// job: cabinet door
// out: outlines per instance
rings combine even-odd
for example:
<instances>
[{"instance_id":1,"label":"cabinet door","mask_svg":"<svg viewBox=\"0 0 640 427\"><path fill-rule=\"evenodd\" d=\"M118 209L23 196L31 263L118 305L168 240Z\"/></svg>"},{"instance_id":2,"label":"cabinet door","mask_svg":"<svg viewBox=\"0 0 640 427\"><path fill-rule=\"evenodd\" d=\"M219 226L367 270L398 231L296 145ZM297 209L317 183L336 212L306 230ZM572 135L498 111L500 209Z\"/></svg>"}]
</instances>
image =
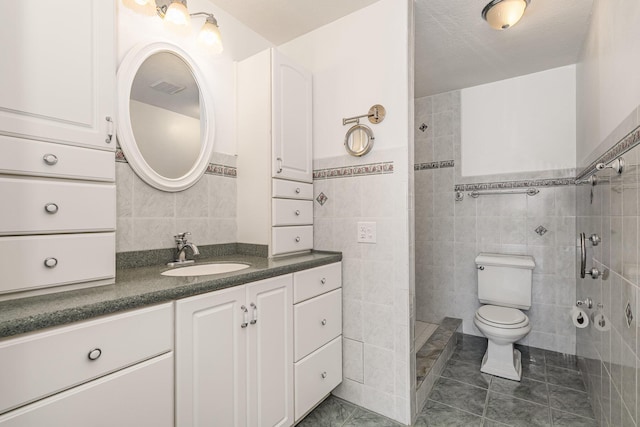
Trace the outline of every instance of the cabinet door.
<instances>
[{"instance_id":1,"label":"cabinet door","mask_svg":"<svg viewBox=\"0 0 640 427\"><path fill-rule=\"evenodd\" d=\"M38 427L42 426L55 427L90 426L95 427L136 427L140 426L171 427L174 421L173 402L173 353L168 353L69 390L7 413L0 417L0 427Z\"/></svg>"},{"instance_id":2,"label":"cabinet door","mask_svg":"<svg viewBox=\"0 0 640 427\"><path fill-rule=\"evenodd\" d=\"M248 393L247 404L249 409L247 425L251 427L258 426L268 427L293 425L293 334L292 321L293 309L292 286L292 275L287 275L257 282L247 285L247 299L252 323L249 328L248 351Z\"/></svg>"},{"instance_id":3,"label":"cabinet door","mask_svg":"<svg viewBox=\"0 0 640 427\"><path fill-rule=\"evenodd\" d=\"M211 426L242 427L246 426L246 349L247 327L243 328L244 314L245 286L239 286L234 288L193 297L177 301L176 307L176 426L181 427L200 427Z\"/></svg>"},{"instance_id":4,"label":"cabinet door","mask_svg":"<svg viewBox=\"0 0 640 427\"><path fill-rule=\"evenodd\" d=\"M312 78L311 74L276 51L272 49L272 156L272 176L280 178L306 182L312 182Z\"/></svg>"},{"instance_id":5,"label":"cabinet door","mask_svg":"<svg viewBox=\"0 0 640 427\"><path fill-rule=\"evenodd\" d=\"M100 0L67 0L57 1L22 0L4 2L0 17L0 40L3 40L0 72L0 133L32 139L115 150L115 137L109 139L107 135L113 133L113 123L107 121L105 117L114 117L115 71L115 2Z\"/></svg>"}]
</instances>

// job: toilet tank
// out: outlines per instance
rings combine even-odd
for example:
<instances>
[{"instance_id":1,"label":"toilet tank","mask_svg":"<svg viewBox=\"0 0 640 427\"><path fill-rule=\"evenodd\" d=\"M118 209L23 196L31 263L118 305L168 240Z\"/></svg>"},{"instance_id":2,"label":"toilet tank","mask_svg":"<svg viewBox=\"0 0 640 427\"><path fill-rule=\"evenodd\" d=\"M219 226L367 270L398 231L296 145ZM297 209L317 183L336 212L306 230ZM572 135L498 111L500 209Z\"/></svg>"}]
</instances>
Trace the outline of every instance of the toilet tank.
<instances>
[{"instance_id":1,"label":"toilet tank","mask_svg":"<svg viewBox=\"0 0 640 427\"><path fill-rule=\"evenodd\" d=\"M480 253L476 258L478 277L478 294L480 303L517 308L526 310L531 307L532 273L535 266L534 257L523 255L513 255L489 253Z\"/></svg>"}]
</instances>

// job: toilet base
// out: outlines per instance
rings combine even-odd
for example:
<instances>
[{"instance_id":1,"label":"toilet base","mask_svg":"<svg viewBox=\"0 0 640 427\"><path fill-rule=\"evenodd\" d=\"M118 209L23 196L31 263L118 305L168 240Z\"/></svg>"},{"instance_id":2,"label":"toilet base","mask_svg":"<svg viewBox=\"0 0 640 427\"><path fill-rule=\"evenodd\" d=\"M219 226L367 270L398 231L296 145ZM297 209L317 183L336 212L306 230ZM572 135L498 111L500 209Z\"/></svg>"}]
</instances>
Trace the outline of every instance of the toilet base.
<instances>
[{"instance_id":1,"label":"toilet base","mask_svg":"<svg viewBox=\"0 0 640 427\"><path fill-rule=\"evenodd\" d=\"M513 348L513 344L503 345L496 344L489 340L487 349L482 360L481 371L488 374L517 381L520 381L522 376L521 353L517 350Z\"/></svg>"}]
</instances>

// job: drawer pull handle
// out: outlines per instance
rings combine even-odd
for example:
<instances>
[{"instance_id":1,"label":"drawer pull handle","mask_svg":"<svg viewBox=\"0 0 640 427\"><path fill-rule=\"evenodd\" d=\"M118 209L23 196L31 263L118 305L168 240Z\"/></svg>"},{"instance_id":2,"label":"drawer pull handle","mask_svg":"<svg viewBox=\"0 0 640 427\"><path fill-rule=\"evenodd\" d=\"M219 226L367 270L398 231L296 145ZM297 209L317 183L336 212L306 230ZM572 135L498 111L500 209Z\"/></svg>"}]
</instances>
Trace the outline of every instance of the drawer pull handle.
<instances>
[{"instance_id":1,"label":"drawer pull handle","mask_svg":"<svg viewBox=\"0 0 640 427\"><path fill-rule=\"evenodd\" d=\"M321 376L324 380L327 376L327 372L325 371L321 373Z\"/></svg>"},{"instance_id":2,"label":"drawer pull handle","mask_svg":"<svg viewBox=\"0 0 640 427\"><path fill-rule=\"evenodd\" d=\"M55 165L58 161L58 157L53 154L45 154L43 157L44 162L48 165Z\"/></svg>"},{"instance_id":3,"label":"drawer pull handle","mask_svg":"<svg viewBox=\"0 0 640 427\"><path fill-rule=\"evenodd\" d=\"M114 133L113 128L114 127L112 117L108 116L104 118L107 122L107 135L105 139L105 142L109 144L110 143L112 142L113 134Z\"/></svg>"},{"instance_id":4,"label":"drawer pull handle","mask_svg":"<svg viewBox=\"0 0 640 427\"><path fill-rule=\"evenodd\" d=\"M101 349L97 348L95 348L88 353L88 356L89 360L94 361L101 357Z\"/></svg>"},{"instance_id":5,"label":"drawer pull handle","mask_svg":"<svg viewBox=\"0 0 640 427\"><path fill-rule=\"evenodd\" d=\"M253 303L250 304L250 305L253 310L252 313L252 318L250 322L252 325L257 323L257 305Z\"/></svg>"},{"instance_id":6,"label":"drawer pull handle","mask_svg":"<svg viewBox=\"0 0 640 427\"><path fill-rule=\"evenodd\" d=\"M243 312L243 321L241 324L241 328L246 328L248 325L248 311L246 307L247 306L242 305L241 308L241 309Z\"/></svg>"},{"instance_id":7,"label":"drawer pull handle","mask_svg":"<svg viewBox=\"0 0 640 427\"><path fill-rule=\"evenodd\" d=\"M295 213L296 216L300 216L301 213L300 210L296 210Z\"/></svg>"},{"instance_id":8,"label":"drawer pull handle","mask_svg":"<svg viewBox=\"0 0 640 427\"><path fill-rule=\"evenodd\" d=\"M283 168L282 167L282 158L278 157L276 158L277 168L277 172L278 174L282 172Z\"/></svg>"},{"instance_id":9,"label":"drawer pull handle","mask_svg":"<svg viewBox=\"0 0 640 427\"><path fill-rule=\"evenodd\" d=\"M325 319L324 318L321 322L322 326L325 326L327 324L327 320Z\"/></svg>"},{"instance_id":10,"label":"drawer pull handle","mask_svg":"<svg viewBox=\"0 0 640 427\"><path fill-rule=\"evenodd\" d=\"M295 239L295 242L298 243L302 240L301 239L298 235Z\"/></svg>"},{"instance_id":11,"label":"drawer pull handle","mask_svg":"<svg viewBox=\"0 0 640 427\"><path fill-rule=\"evenodd\" d=\"M300 188L296 188L295 192L297 193L295 194L299 194L301 191L301 189Z\"/></svg>"},{"instance_id":12,"label":"drawer pull handle","mask_svg":"<svg viewBox=\"0 0 640 427\"><path fill-rule=\"evenodd\" d=\"M44 265L48 268L54 268L57 266L58 260L55 258L51 257L44 259Z\"/></svg>"},{"instance_id":13,"label":"drawer pull handle","mask_svg":"<svg viewBox=\"0 0 640 427\"><path fill-rule=\"evenodd\" d=\"M45 211L50 214L54 214L58 212L59 208L57 204L53 203L47 203L44 207Z\"/></svg>"},{"instance_id":14,"label":"drawer pull handle","mask_svg":"<svg viewBox=\"0 0 640 427\"><path fill-rule=\"evenodd\" d=\"M326 278L322 278L320 282L322 285L326 284Z\"/></svg>"}]
</instances>

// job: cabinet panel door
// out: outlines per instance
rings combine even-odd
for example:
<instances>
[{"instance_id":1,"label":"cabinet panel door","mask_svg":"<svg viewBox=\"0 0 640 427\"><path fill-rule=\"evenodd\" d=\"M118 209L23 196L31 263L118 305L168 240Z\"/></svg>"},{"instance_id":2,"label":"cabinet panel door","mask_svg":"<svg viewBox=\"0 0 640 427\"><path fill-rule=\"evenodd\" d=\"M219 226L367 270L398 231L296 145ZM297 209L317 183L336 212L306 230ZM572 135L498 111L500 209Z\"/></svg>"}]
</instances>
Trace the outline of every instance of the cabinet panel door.
<instances>
[{"instance_id":1,"label":"cabinet panel door","mask_svg":"<svg viewBox=\"0 0 640 427\"><path fill-rule=\"evenodd\" d=\"M180 300L176 304L176 411L177 427L198 427L211 426L242 427L246 426L246 350L247 328L240 327L244 320L242 307L245 303L245 286L228 289Z\"/></svg>"},{"instance_id":2,"label":"cabinet panel door","mask_svg":"<svg viewBox=\"0 0 640 427\"><path fill-rule=\"evenodd\" d=\"M0 40L4 40L0 68L0 133L32 139L94 147L115 151L115 135L107 143L107 135L112 132L113 126L105 118L114 116L115 71L115 2L100 0L63 0L59 1L22 0L3 2L3 10L0 16Z\"/></svg>"},{"instance_id":3,"label":"cabinet panel door","mask_svg":"<svg viewBox=\"0 0 640 427\"><path fill-rule=\"evenodd\" d=\"M247 285L247 300L249 304L250 318L256 322L249 326L248 355L248 380L249 384L247 404L249 409L247 426L258 426L267 427L278 426L288 426L293 424L293 334L292 321L293 309L292 286L292 274L258 282Z\"/></svg>"},{"instance_id":4,"label":"cabinet panel door","mask_svg":"<svg viewBox=\"0 0 640 427\"><path fill-rule=\"evenodd\" d=\"M0 427L38 427L42 426L59 427L83 426L100 427L136 427L141 426L172 427L174 419L173 404L173 353L171 352L115 373L0 416Z\"/></svg>"},{"instance_id":5,"label":"cabinet panel door","mask_svg":"<svg viewBox=\"0 0 640 427\"><path fill-rule=\"evenodd\" d=\"M306 182L312 182L312 78L311 74L276 51L272 50L272 148L273 155L272 164L272 176L274 177Z\"/></svg>"}]
</instances>

